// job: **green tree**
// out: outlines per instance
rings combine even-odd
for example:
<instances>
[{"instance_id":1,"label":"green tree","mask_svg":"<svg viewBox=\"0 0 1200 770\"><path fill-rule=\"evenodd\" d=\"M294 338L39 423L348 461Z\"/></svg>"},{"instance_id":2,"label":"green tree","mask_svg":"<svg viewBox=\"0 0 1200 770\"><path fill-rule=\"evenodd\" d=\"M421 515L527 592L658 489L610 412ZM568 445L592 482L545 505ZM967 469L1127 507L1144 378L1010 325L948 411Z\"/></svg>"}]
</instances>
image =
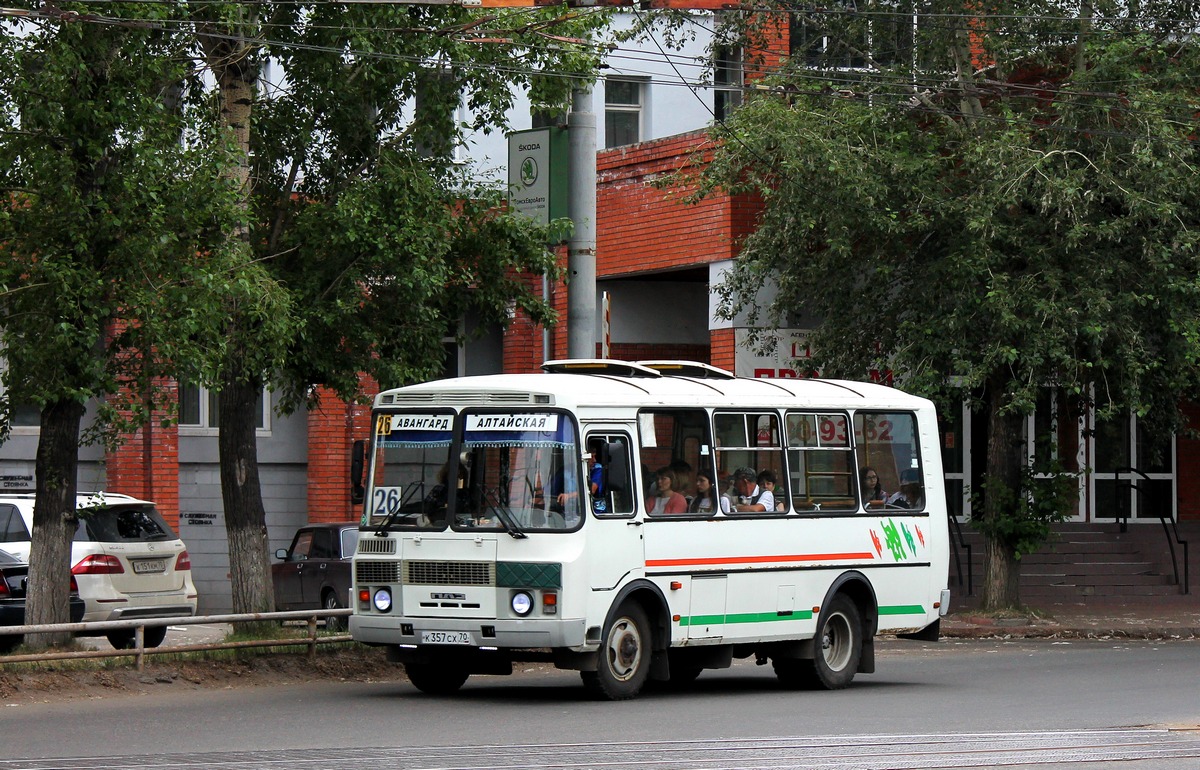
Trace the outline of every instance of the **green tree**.
<instances>
[{"instance_id":1,"label":"green tree","mask_svg":"<svg viewBox=\"0 0 1200 770\"><path fill-rule=\"evenodd\" d=\"M578 40L605 23L604 14L550 8L493 13L460 8L328 3L196 4L191 8L199 47L217 85L219 124L239 150L239 163L229 169L232 181L242 189L250 227L228 233L231 239L246 244L294 302L293 322L282 336L235 311L229 315L229 347L220 382L220 463L236 612L272 609L264 512L257 470L253 409L265 383L283 388L285 411L309 402L314 385L328 385L345 398L361 398L359 372L389 386L438 374L444 360L441 340L463 314L502 324L515 306L543 322L553 314L519 275L552 273L555 264L545 248L549 235L504 211L499 189L474 182L455 169L453 149L467 129L503 130L517 89L528 89L535 104L550 107L566 103L570 79L539 76L541 72L589 78L597 67L596 50ZM470 108L467 122L454 119L460 102ZM277 79L267 82L263 74L268 62Z\"/></svg>"},{"instance_id":2,"label":"green tree","mask_svg":"<svg viewBox=\"0 0 1200 770\"><path fill-rule=\"evenodd\" d=\"M789 326L800 314L815 319L812 346L825 375L862 378L869 369L893 370L901 386L953 406L965 399L987 411L986 479L980 524L987 537L983 602L988 609L1018 606L1019 555L1053 515L1055 491L1041 503L1019 504L1029 489L1022 427L1044 387L1053 385L1080 409L1094 407L1102 417L1136 413L1153 436L1180 425L1179 399L1195 390L1200 349L1200 257L1197 253L1199 176L1195 136L1197 47L1169 34L1144 34L1184 11L1141 5L1132 18L1064 20L1063 9L1027 4L996 8L993 15L928 15L886 33L888 60L873 55L866 25L898 20L891 7L871 3L858 15L796 13L793 29L813 31L805 57L798 56L716 133L723 144L705 175L706 189L758 194L765 203L759 226L747 239L721 293L726 316L742 311L767 326ZM764 284L779 289L769 307L754 306Z\"/></svg>"},{"instance_id":3,"label":"green tree","mask_svg":"<svg viewBox=\"0 0 1200 770\"><path fill-rule=\"evenodd\" d=\"M145 420L158 402L156 379L182 370L201 380L221 353L220 330L228 298L247 297L262 305L256 273L239 254L224 247L224 233L237 225L236 191L221 178L228 155L213 134L195 130L193 107L182 97L197 82L181 64L189 39L166 32L158 25L70 23L71 12L28 4L33 16L7 24L0 38L0 260L0 354L6 361L0 417L5 433L15 405L36 405L41 411L27 620L35 623L68 622L69 546L77 524L75 501L80 441L107 440ZM170 18L168 6L140 6L141 19ZM83 427L86 404L100 401L96 421ZM89 4L87 11L116 10Z\"/></svg>"}]
</instances>

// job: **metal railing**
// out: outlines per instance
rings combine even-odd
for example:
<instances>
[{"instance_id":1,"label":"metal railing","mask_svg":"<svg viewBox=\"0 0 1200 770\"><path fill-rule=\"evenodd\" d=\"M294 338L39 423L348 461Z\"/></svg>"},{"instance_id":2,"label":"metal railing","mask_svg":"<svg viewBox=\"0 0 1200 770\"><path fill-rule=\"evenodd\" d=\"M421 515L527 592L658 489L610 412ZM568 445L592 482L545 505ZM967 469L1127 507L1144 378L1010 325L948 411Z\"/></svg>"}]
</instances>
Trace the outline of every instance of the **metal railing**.
<instances>
[{"instance_id":1,"label":"metal railing","mask_svg":"<svg viewBox=\"0 0 1200 770\"><path fill-rule=\"evenodd\" d=\"M966 540L961 527L954 512L950 510L947 517L951 535L952 552L956 569L958 585L962 587L964 582L963 573L963 561L960 555L960 549L965 550L966 554L966 578L967 596L974 596L973 581L973 564L972 545Z\"/></svg>"},{"instance_id":2,"label":"metal railing","mask_svg":"<svg viewBox=\"0 0 1200 770\"><path fill-rule=\"evenodd\" d=\"M137 670L143 670L146 655L216 650L291 646L307 646L308 657L315 657L317 646L352 641L350 634L317 634L318 620L333 617L345 617L353 614L351 609L324 609L280 612L149 618L109 621L7 626L1 628L4 635L26 635L44 633L70 633L85 636L102 636L108 631L130 629L135 631L134 646L128 649L60 651L48 651L14 655L0 655L0 667L5 664L59 660L97 658L135 657ZM146 627L293 621L306 621L307 631L305 636L274 639L233 641L148 647L143 642Z\"/></svg>"},{"instance_id":3,"label":"metal railing","mask_svg":"<svg viewBox=\"0 0 1200 770\"><path fill-rule=\"evenodd\" d=\"M1182 594L1190 594L1189 543L1180 537L1174 517L1167 513L1163 513L1161 506L1145 505L1147 510L1158 509L1154 515L1159 519L1166 539L1171 560L1175 584L1180 586ZM1115 470L1118 489L1130 489L1138 494L1139 507L1152 497L1149 488L1150 479L1147 474L1133 467L1122 467ZM1118 511L1117 516L1121 533L1127 531L1129 511L1127 506L1122 506ZM1181 580L1179 560L1176 554L1175 544L1181 546L1183 567ZM1129 474L1131 478L1127 480L1119 478L1123 474Z\"/></svg>"}]
</instances>

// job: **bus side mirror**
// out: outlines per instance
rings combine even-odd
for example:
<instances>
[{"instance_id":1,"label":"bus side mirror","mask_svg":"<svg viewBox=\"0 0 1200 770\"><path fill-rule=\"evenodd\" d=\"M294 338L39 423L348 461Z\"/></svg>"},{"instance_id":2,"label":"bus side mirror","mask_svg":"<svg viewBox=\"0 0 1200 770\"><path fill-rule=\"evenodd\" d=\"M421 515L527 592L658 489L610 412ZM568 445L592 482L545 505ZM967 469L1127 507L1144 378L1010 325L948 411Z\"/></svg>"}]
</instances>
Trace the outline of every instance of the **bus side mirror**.
<instances>
[{"instance_id":1,"label":"bus side mirror","mask_svg":"<svg viewBox=\"0 0 1200 770\"><path fill-rule=\"evenodd\" d=\"M606 493L618 493L627 491L627 484L629 477L628 456L625 450L625 445L620 443L605 443L600 446L600 460L603 466L605 479L603 487Z\"/></svg>"},{"instance_id":2,"label":"bus side mirror","mask_svg":"<svg viewBox=\"0 0 1200 770\"><path fill-rule=\"evenodd\" d=\"M363 482L365 451L366 442L362 440L353 441L351 452L350 473L351 495L351 502L355 505L363 504L365 497L365 488Z\"/></svg>"}]
</instances>

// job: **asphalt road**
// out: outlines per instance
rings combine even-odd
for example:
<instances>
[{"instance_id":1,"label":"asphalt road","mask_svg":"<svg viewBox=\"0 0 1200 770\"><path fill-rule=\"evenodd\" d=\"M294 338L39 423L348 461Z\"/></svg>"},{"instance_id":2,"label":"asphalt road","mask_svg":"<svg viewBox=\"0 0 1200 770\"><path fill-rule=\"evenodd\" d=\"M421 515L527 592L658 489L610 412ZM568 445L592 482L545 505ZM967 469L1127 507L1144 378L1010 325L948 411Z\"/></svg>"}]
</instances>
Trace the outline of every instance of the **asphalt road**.
<instances>
[{"instance_id":1,"label":"asphalt road","mask_svg":"<svg viewBox=\"0 0 1200 770\"><path fill-rule=\"evenodd\" d=\"M688 693L652 691L633 702L607 703L587 700L574 672L544 671L514 676L473 678L456 697L438 698L422 695L405 682L333 683L179 693L19 706L0 711L0 770L90 767L409 768L553 767L558 768L828 768L987 767L992 766L1182 768L1200 767L1200 644L1194 642L1012 641L979 640L924 643L889 641L880 645L877 674L859 676L849 689L835 693L779 691L769 668L742 661L727 671L706 672Z\"/></svg>"}]
</instances>

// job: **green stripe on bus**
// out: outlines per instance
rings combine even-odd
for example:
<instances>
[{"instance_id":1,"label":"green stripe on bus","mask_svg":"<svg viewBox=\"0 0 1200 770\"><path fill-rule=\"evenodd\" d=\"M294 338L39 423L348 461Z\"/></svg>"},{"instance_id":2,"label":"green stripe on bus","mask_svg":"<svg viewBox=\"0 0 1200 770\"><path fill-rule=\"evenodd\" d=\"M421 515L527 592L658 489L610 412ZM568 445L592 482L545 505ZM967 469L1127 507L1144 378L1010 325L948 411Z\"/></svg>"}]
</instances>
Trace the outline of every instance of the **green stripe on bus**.
<instances>
[{"instance_id":1,"label":"green stripe on bus","mask_svg":"<svg viewBox=\"0 0 1200 770\"><path fill-rule=\"evenodd\" d=\"M679 623L683 627L690 626L802 620L811 620L814 616L810 610L803 610L784 615L777 613L746 613L734 615L717 615L681 616ZM920 605L891 605L878 607L878 615L924 615L927 611Z\"/></svg>"},{"instance_id":2,"label":"green stripe on bus","mask_svg":"<svg viewBox=\"0 0 1200 770\"><path fill-rule=\"evenodd\" d=\"M681 626L690 626L782 621L811 620L813 616L811 610L794 611L789 614L780 614L776 612L764 613L748 613L732 615L718 615L682 616L679 621Z\"/></svg>"},{"instance_id":3,"label":"green stripe on bus","mask_svg":"<svg viewBox=\"0 0 1200 770\"><path fill-rule=\"evenodd\" d=\"M917 614L922 615L926 614L925 608L920 605L897 605L893 606L879 606L878 611L879 615L900 615Z\"/></svg>"}]
</instances>

